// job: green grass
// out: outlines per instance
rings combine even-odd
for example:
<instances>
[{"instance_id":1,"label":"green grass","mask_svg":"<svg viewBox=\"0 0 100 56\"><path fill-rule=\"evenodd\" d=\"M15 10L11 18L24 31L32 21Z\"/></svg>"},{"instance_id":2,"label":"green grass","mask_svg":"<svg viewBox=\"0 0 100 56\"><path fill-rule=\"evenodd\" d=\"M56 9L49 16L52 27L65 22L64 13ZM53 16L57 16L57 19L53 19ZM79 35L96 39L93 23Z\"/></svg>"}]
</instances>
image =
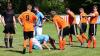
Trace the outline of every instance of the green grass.
<instances>
[{"instance_id":1,"label":"green grass","mask_svg":"<svg viewBox=\"0 0 100 56\"><path fill-rule=\"evenodd\" d=\"M72 43L75 44L73 45L77 47L75 47L71 47L67 45L64 47L66 47L65 50L61 51L62 50L54 50L48 51L48 49L46 49L42 51L37 50L33 50L33 53L32 54L26 53L25 55L21 54L21 52L23 49L23 44L22 46L23 42L23 34L22 27L18 24L17 23L16 35L14 37L14 45L13 43L14 48L10 49L3 48L2 46L4 46L3 37L4 39L4 34L2 33L3 29L3 27L0 23L0 47L1 45L0 50L0 56L100 56L100 25L98 25L97 34L96 38L97 40L97 48L94 49L92 48L87 49L89 48L82 48L77 46L80 46L80 44L77 40L76 37L72 37L75 39L73 40L77 42ZM43 28L43 32L44 34L48 34L51 35L55 40L56 38L56 42L58 42L57 32L56 31L55 26L51 23L45 23ZM68 37L66 37L67 43L68 45ZM57 46L58 49L58 44L56 44ZM28 50L27 51L28 53Z\"/></svg>"}]
</instances>

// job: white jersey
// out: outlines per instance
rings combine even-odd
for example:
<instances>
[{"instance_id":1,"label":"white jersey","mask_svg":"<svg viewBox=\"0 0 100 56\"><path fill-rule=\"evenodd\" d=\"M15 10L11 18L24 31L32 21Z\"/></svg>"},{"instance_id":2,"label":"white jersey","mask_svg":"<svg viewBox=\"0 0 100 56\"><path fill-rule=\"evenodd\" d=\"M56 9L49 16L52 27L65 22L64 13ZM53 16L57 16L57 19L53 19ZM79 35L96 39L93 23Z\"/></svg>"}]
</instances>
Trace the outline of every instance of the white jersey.
<instances>
[{"instance_id":1,"label":"white jersey","mask_svg":"<svg viewBox=\"0 0 100 56\"><path fill-rule=\"evenodd\" d=\"M43 49L40 43L36 38L32 38L33 47L34 45L37 46L41 51Z\"/></svg>"}]
</instances>

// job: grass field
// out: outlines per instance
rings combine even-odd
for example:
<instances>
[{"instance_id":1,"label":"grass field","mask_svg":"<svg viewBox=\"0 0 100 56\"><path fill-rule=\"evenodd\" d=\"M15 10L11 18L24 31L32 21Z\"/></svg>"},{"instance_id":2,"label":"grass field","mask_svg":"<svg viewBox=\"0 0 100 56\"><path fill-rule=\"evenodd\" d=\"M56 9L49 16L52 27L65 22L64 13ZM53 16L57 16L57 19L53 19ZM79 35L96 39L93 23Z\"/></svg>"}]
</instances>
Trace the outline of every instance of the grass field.
<instances>
[{"instance_id":1,"label":"grass field","mask_svg":"<svg viewBox=\"0 0 100 56\"><path fill-rule=\"evenodd\" d=\"M23 35L22 28L18 23L17 25L16 34L14 38L14 45L13 43L14 48L10 49L12 48L7 49L2 46L4 46L3 37L4 39L4 34L2 33L3 29L3 27L0 23L0 56L100 56L100 25L98 25L97 34L96 38L97 40L97 48L93 49L94 48L88 48L90 49L86 48L79 47L80 45L80 44L74 36L73 38L75 39L73 40L74 42L73 41L74 47L71 47L67 45L66 46L65 50L62 51L58 50L54 50L48 51L48 49L46 49L42 51L37 50L33 50L33 53L31 54L28 53L28 49L27 52L25 55L21 54L21 52L23 49L23 44L22 46L23 42ZM58 42L58 39L55 27L54 26L52 23L45 23L43 28L43 32L44 34L48 34L51 35L55 40L56 38L56 42ZM67 43L68 45L68 37L66 37ZM56 44L57 46L58 49L58 44Z\"/></svg>"}]
</instances>

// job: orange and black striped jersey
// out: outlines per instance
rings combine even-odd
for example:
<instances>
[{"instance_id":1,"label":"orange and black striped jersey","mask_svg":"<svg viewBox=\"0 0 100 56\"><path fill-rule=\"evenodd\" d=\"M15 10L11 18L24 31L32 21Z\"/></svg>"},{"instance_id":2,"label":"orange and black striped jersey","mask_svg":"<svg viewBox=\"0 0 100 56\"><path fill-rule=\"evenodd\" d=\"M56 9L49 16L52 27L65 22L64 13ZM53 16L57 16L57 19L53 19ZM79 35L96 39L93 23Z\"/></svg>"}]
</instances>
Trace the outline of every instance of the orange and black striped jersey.
<instances>
[{"instance_id":1,"label":"orange and black striped jersey","mask_svg":"<svg viewBox=\"0 0 100 56\"><path fill-rule=\"evenodd\" d=\"M20 19L23 25L24 30L23 28L23 30L26 32L30 31L34 31L33 23L34 24L35 24L36 18L37 18L35 14L30 11L26 11L24 12L20 15L19 15L18 19Z\"/></svg>"},{"instance_id":2,"label":"orange and black striped jersey","mask_svg":"<svg viewBox=\"0 0 100 56\"><path fill-rule=\"evenodd\" d=\"M87 17L84 17L88 15L85 13L80 13L80 22L83 23L87 23Z\"/></svg>"},{"instance_id":3,"label":"orange and black striped jersey","mask_svg":"<svg viewBox=\"0 0 100 56\"><path fill-rule=\"evenodd\" d=\"M58 25L59 29L62 29L68 26L69 28L69 26L63 18L58 15L55 15L53 18L53 22Z\"/></svg>"},{"instance_id":4,"label":"orange and black striped jersey","mask_svg":"<svg viewBox=\"0 0 100 56\"><path fill-rule=\"evenodd\" d=\"M95 12L91 14L96 15L92 17L90 19L90 24L96 24L98 19L99 13L97 12Z\"/></svg>"}]
</instances>

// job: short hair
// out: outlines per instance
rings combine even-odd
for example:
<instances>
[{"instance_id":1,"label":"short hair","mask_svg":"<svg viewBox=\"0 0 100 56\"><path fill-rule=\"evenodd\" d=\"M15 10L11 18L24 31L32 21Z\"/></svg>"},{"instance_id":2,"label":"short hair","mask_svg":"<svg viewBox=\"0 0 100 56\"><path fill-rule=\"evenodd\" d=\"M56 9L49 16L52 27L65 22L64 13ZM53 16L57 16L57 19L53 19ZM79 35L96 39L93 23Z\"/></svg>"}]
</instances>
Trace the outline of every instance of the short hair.
<instances>
[{"instance_id":1,"label":"short hair","mask_svg":"<svg viewBox=\"0 0 100 56\"><path fill-rule=\"evenodd\" d=\"M68 8L66 8L66 10L71 10Z\"/></svg>"},{"instance_id":2,"label":"short hair","mask_svg":"<svg viewBox=\"0 0 100 56\"><path fill-rule=\"evenodd\" d=\"M28 4L27 7L27 9L31 9L29 8L33 9L31 7L33 6L30 4Z\"/></svg>"},{"instance_id":3,"label":"short hair","mask_svg":"<svg viewBox=\"0 0 100 56\"><path fill-rule=\"evenodd\" d=\"M98 10L98 6L96 5L94 5L93 8L97 8Z\"/></svg>"},{"instance_id":4,"label":"short hair","mask_svg":"<svg viewBox=\"0 0 100 56\"><path fill-rule=\"evenodd\" d=\"M84 10L84 8L79 8L79 10Z\"/></svg>"},{"instance_id":5,"label":"short hair","mask_svg":"<svg viewBox=\"0 0 100 56\"><path fill-rule=\"evenodd\" d=\"M54 15L58 14L57 13L56 11L51 11L50 13Z\"/></svg>"},{"instance_id":6,"label":"short hair","mask_svg":"<svg viewBox=\"0 0 100 56\"><path fill-rule=\"evenodd\" d=\"M39 6L34 6L34 8L38 8L36 9L40 10Z\"/></svg>"}]
</instances>

